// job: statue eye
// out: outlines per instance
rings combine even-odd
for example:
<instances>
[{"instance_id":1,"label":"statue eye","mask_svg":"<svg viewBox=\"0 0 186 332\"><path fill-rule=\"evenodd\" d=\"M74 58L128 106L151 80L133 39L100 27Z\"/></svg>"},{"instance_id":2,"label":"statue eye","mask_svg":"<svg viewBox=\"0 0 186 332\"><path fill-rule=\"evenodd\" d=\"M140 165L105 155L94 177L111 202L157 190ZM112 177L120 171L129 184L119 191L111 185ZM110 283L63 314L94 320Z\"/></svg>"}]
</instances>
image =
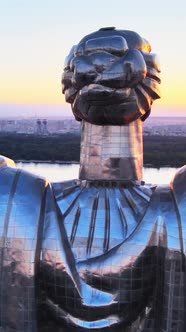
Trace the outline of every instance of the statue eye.
<instances>
[{"instance_id":1,"label":"statue eye","mask_svg":"<svg viewBox=\"0 0 186 332\"><path fill-rule=\"evenodd\" d=\"M98 72L102 72L103 71L107 68L111 66L113 63L119 59L120 58L107 52L97 52L92 54L91 53L90 58L92 63L95 67Z\"/></svg>"}]
</instances>

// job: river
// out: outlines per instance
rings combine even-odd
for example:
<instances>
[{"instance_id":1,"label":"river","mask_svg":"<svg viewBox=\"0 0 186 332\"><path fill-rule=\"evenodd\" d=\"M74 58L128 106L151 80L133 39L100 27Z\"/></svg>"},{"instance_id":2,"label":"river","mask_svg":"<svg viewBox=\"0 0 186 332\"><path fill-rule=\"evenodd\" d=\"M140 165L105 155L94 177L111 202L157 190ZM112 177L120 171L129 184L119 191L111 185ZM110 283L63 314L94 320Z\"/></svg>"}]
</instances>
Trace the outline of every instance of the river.
<instances>
[{"instance_id":1,"label":"river","mask_svg":"<svg viewBox=\"0 0 186 332\"><path fill-rule=\"evenodd\" d=\"M35 174L48 178L50 182L55 182L78 178L79 164L68 164L46 163L23 162L22 162L17 163L17 168L21 168ZM146 183L159 184L164 184L169 183L176 172L177 168L163 167L158 169L156 168L144 167L143 174L144 174L143 179Z\"/></svg>"}]
</instances>

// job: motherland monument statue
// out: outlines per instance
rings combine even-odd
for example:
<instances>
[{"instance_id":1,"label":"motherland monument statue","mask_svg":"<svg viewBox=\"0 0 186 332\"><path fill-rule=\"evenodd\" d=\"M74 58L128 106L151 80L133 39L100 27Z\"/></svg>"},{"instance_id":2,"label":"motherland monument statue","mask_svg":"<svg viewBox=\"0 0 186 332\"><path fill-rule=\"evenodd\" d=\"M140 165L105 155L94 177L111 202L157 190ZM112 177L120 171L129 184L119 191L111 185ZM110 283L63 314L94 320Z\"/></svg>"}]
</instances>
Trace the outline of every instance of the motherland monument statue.
<instances>
[{"instance_id":1,"label":"motherland monument statue","mask_svg":"<svg viewBox=\"0 0 186 332\"><path fill-rule=\"evenodd\" d=\"M186 196L186 168L182 167L176 174L170 185L146 185L142 179L143 153L142 122L149 116L152 102L159 97L160 69L157 57L151 51L150 44L135 32L108 27L99 30L84 37L70 52L66 59L62 79L62 88L67 102L71 104L76 119L82 122L80 168L79 179L50 184L46 180L16 168L13 161L2 156L0 160L1 273L0 332L91 332L186 332L186 274L185 270Z\"/></svg>"}]
</instances>

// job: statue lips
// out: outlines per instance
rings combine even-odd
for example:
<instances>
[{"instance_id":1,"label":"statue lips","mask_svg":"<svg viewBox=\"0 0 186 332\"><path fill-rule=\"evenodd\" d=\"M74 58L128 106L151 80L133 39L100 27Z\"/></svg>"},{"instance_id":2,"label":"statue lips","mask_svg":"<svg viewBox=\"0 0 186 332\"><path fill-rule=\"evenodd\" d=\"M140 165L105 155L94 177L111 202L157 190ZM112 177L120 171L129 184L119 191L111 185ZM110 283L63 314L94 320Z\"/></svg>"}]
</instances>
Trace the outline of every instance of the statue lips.
<instances>
[{"instance_id":1,"label":"statue lips","mask_svg":"<svg viewBox=\"0 0 186 332\"><path fill-rule=\"evenodd\" d=\"M91 84L86 86L85 86L80 90L79 95L87 101L93 105L103 105L118 104L130 98L131 90L130 88L126 88L116 89L101 85L102 84Z\"/></svg>"},{"instance_id":2,"label":"statue lips","mask_svg":"<svg viewBox=\"0 0 186 332\"><path fill-rule=\"evenodd\" d=\"M80 90L76 97L72 106L72 108L77 120L83 119L91 123L99 125L125 125L137 119L141 116L140 110L136 101L136 97L133 89L128 88L118 89L114 89L100 85L91 84L90 86L86 86Z\"/></svg>"}]
</instances>

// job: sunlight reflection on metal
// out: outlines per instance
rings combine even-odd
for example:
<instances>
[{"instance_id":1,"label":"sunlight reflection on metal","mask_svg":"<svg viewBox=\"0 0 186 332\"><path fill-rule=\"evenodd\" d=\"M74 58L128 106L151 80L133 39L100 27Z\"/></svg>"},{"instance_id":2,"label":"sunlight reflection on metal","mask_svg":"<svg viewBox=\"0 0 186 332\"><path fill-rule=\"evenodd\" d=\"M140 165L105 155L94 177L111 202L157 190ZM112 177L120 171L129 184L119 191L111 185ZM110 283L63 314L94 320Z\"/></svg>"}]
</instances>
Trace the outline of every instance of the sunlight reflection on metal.
<instances>
[{"instance_id":1,"label":"sunlight reflection on metal","mask_svg":"<svg viewBox=\"0 0 186 332\"><path fill-rule=\"evenodd\" d=\"M67 100L71 103L76 118L83 120L80 174L80 179L60 182L50 185L46 180L10 166L8 160L1 158L0 171L1 263L0 285L1 295L1 332L8 332L62 332L66 331L77 332L89 331L118 332L184 332L186 327L185 312L185 234L184 220L186 213L186 166L178 171L170 185L155 186L147 185L141 180L142 164L142 146L141 123L149 114L152 101L159 97L159 66L155 56L150 53L151 49L149 43L134 32L104 28L83 39L70 53L67 59L62 80L64 92ZM129 166L129 161L130 157L135 160ZM122 163L123 158L128 159Z\"/></svg>"},{"instance_id":2,"label":"sunlight reflection on metal","mask_svg":"<svg viewBox=\"0 0 186 332\"><path fill-rule=\"evenodd\" d=\"M148 116L150 112L153 100L160 98L159 87L160 80L159 75L160 69L159 62L156 55L151 53L151 48L149 43L135 32L126 30L118 30L112 28L110 29L101 29L91 34L84 37L70 52L66 59L62 80L62 90L65 95L66 101L71 103L73 112L75 116L78 120L84 120L93 124L102 125L120 125L127 124L139 118L145 120Z\"/></svg>"}]
</instances>

